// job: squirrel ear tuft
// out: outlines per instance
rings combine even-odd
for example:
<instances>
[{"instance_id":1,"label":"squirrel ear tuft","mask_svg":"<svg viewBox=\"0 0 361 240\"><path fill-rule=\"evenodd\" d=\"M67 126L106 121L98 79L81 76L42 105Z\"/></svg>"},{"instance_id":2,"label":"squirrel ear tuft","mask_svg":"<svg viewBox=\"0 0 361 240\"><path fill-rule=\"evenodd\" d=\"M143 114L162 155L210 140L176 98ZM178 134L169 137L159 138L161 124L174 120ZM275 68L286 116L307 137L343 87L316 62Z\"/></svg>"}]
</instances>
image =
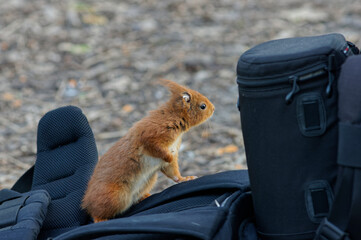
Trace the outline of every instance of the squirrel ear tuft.
<instances>
[{"instance_id":1,"label":"squirrel ear tuft","mask_svg":"<svg viewBox=\"0 0 361 240\"><path fill-rule=\"evenodd\" d=\"M166 87L168 87L167 88L171 94L173 94L179 96L180 93L188 91L189 90L185 87L175 82L165 79L159 79L158 82L160 84Z\"/></svg>"},{"instance_id":2,"label":"squirrel ear tuft","mask_svg":"<svg viewBox=\"0 0 361 240\"><path fill-rule=\"evenodd\" d=\"M184 92L182 95L184 101L186 102L190 102L191 98L191 96L188 92Z\"/></svg>"}]
</instances>

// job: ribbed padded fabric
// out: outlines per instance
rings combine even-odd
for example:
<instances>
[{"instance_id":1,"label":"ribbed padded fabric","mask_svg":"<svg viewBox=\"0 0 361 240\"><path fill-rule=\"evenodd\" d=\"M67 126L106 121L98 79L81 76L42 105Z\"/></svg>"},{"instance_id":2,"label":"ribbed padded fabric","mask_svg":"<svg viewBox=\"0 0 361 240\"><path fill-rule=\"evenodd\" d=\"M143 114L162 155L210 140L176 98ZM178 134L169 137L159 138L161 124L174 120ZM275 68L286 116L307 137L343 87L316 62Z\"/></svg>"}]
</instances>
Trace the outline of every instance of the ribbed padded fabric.
<instances>
[{"instance_id":1,"label":"ribbed padded fabric","mask_svg":"<svg viewBox=\"0 0 361 240\"><path fill-rule=\"evenodd\" d=\"M48 213L43 225L39 238L42 239L59 234L69 229L89 223L89 219L86 213L80 207L81 201L87 186L87 183L92 173L98 158L94 137L91 129L86 118L78 107L71 106L67 106L50 111L40 120L38 128L37 151L38 151L37 158L34 170L32 189L45 189L50 195L52 200L49 206Z\"/></svg>"}]
</instances>

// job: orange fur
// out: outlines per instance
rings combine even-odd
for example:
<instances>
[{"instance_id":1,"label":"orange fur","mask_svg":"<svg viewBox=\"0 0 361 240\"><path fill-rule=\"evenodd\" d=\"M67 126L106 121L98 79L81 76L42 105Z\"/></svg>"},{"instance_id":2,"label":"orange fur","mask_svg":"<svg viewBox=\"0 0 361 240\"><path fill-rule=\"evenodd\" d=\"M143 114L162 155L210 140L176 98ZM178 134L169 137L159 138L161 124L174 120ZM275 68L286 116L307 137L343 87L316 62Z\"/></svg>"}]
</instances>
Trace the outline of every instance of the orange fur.
<instances>
[{"instance_id":1,"label":"orange fur","mask_svg":"<svg viewBox=\"0 0 361 240\"><path fill-rule=\"evenodd\" d=\"M82 204L82 208L86 210L93 218L95 222L99 222L112 218L128 209L132 204L136 203L150 195L149 193L156 182L158 169L160 170L168 177L176 182L187 181L195 178L194 176L182 177L179 171L178 162L178 152L181 142L182 134L186 132L192 127L200 124L208 119L214 113L214 106L205 96L195 91L171 81L162 79L160 83L168 88L171 94L170 99L156 110L150 111L148 115L135 124L129 130L126 135L116 142L100 159L89 182ZM207 105L205 109L200 109L203 104Z\"/></svg>"}]
</instances>

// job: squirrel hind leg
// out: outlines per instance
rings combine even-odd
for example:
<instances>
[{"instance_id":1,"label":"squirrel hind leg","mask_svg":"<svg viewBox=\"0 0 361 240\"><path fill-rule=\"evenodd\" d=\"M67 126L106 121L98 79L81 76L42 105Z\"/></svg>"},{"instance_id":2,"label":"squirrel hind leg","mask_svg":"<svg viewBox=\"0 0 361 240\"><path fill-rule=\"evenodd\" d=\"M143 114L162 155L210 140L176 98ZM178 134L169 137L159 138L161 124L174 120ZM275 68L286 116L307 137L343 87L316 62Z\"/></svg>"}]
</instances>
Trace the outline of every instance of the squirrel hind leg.
<instances>
[{"instance_id":1,"label":"squirrel hind leg","mask_svg":"<svg viewBox=\"0 0 361 240\"><path fill-rule=\"evenodd\" d=\"M97 192L92 194L90 198L88 197L86 201L85 208L91 216L95 222L99 222L107 220L113 218L117 215L127 210L131 206L132 202L132 197L128 188L117 184L107 184L98 189L102 189Z\"/></svg>"}]
</instances>

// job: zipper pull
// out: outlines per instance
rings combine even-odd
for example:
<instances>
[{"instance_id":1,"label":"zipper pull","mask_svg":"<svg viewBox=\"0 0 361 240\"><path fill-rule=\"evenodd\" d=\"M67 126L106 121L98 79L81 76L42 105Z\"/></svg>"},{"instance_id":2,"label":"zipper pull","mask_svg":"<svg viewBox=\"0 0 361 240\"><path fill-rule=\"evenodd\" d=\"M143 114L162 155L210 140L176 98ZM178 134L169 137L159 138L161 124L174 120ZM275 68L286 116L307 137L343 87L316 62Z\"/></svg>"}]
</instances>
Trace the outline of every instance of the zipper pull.
<instances>
[{"instance_id":1,"label":"zipper pull","mask_svg":"<svg viewBox=\"0 0 361 240\"><path fill-rule=\"evenodd\" d=\"M351 50L352 54L352 55L356 55L360 54L360 50L359 49L354 43L347 41L347 43Z\"/></svg>"},{"instance_id":2,"label":"zipper pull","mask_svg":"<svg viewBox=\"0 0 361 240\"><path fill-rule=\"evenodd\" d=\"M296 94L300 89L298 85L299 77L294 75L293 75L289 77L289 82L293 84L292 87L292 88L291 92L288 93L285 98L286 104L290 104L292 102L294 94Z\"/></svg>"},{"instance_id":3,"label":"zipper pull","mask_svg":"<svg viewBox=\"0 0 361 240\"><path fill-rule=\"evenodd\" d=\"M326 69L328 72L328 84L326 88L326 95L328 98L331 97L332 93L332 86L335 77L333 72L335 68L335 56L334 54L330 54L328 58L328 67Z\"/></svg>"}]
</instances>

